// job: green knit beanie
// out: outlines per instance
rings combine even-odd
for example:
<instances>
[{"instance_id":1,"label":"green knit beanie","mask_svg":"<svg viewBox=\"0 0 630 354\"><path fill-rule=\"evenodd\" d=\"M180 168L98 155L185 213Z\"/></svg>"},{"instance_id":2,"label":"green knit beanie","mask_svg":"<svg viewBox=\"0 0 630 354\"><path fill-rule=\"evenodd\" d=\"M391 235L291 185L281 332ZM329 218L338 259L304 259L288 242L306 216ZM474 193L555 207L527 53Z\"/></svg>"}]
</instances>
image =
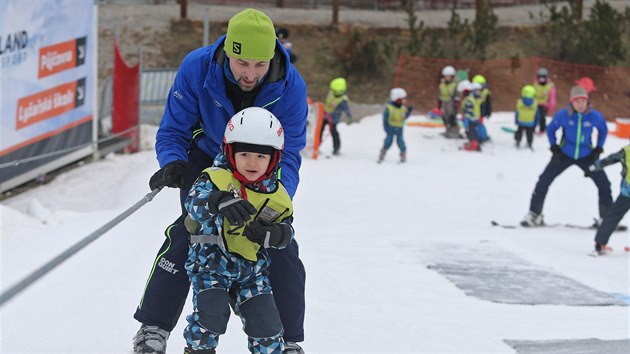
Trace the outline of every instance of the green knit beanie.
<instances>
[{"instance_id":1,"label":"green knit beanie","mask_svg":"<svg viewBox=\"0 0 630 354\"><path fill-rule=\"evenodd\" d=\"M264 13L254 9L248 8L236 14L229 20L226 38L224 46L224 50L230 57L247 60L270 61L273 57L275 52L276 40L275 28L270 18Z\"/></svg>"}]
</instances>

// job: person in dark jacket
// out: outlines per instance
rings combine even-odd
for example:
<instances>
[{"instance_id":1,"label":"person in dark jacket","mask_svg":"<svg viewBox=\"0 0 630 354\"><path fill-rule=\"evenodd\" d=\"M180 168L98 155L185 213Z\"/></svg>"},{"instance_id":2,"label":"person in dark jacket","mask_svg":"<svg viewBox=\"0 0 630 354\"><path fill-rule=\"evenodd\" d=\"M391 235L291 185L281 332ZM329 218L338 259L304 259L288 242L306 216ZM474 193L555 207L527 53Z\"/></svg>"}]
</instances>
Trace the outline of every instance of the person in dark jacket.
<instances>
[{"instance_id":1,"label":"person in dark jacket","mask_svg":"<svg viewBox=\"0 0 630 354\"><path fill-rule=\"evenodd\" d=\"M622 179L620 187L620 193L612 206L604 217L600 225L597 230L595 237L595 249L594 251L596 255L604 255L613 249L607 246L609 240L612 233L619 228L619 223L630 208L630 176L628 173L628 166L630 166L630 145L623 148L619 151L601 160L597 160L589 169L585 176L588 176L595 171L599 171L608 166L618 162L622 163L622 169L621 173Z\"/></svg>"},{"instance_id":2,"label":"person in dark jacket","mask_svg":"<svg viewBox=\"0 0 630 354\"><path fill-rule=\"evenodd\" d=\"M285 141L280 169L281 181L292 199L297 189L301 159L299 152L306 144L306 125L308 109L305 82L290 62L288 55L277 40L273 23L267 15L255 9L245 9L230 19L226 35L220 37L214 44L192 51L183 60L167 99L164 113L156 138L156 150L160 168L150 179L151 190L164 187L180 188L182 215L165 231L167 237L156 258L141 301L133 317L143 324L134 338L134 352L139 353L165 353L167 339L179 318L190 287L184 266L187 256L189 235L183 223L186 213L183 203L193 182L220 152L223 134L228 121L235 113L249 107L262 107L274 114L284 127ZM305 269L299 257L298 245L295 239L286 249L268 251L271 257L270 278L284 330L285 348L283 353L304 353L297 343L303 341Z\"/></svg>"},{"instance_id":3,"label":"person in dark jacket","mask_svg":"<svg viewBox=\"0 0 630 354\"><path fill-rule=\"evenodd\" d=\"M539 178L531 198L530 209L521 224L527 227L544 225L542 211L545 198L549 187L556 177L572 165L576 165L586 173L590 165L597 160L602 152L608 131L604 117L601 113L591 108L586 90L580 86L573 86L570 91L570 103L568 107L556 113L553 119L547 128L547 135L551 146L552 158ZM599 193L599 217L603 219L612 204L612 200L610 183L604 171L595 171L589 175L596 185ZM598 133L596 145L592 147L591 137L594 128ZM558 129L562 129L562 140L558 142L555 134Z\"/></svg>"}]
</instances>

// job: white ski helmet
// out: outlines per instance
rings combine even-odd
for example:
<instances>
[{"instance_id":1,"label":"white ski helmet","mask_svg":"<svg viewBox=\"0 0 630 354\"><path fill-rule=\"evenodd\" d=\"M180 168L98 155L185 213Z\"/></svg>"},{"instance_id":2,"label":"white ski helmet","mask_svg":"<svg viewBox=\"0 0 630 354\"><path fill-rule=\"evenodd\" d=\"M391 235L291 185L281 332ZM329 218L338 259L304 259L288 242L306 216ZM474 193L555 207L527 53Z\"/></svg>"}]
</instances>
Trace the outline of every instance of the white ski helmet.
<instances>
[{"instance_id":1,"label":"white ski helmet","mask_svg":"<svg viewBox=\"0 0 630 354\"><path fill-rule=\"evenodd\" d=\"M256 145L268 146L278 150L282 150L284 146L284 131L282 126L278 119L270 112L264 108L256 107L249 107L235 114L227 124L224 135L224 144L241 143Z\"/></svg>"},{"instance_id":2,"label":"white ski helmet","mask_svg":"<svg viewBox=\"0 0 630 354\"><path fill-rule=\"evenodd\" d=\"M461 93L465 91L471 91L472 89L472 83L468 80L463 80L459 82L457 86L457 92Z\"/></svg>"},{"instance_id":3,"label":"white ski helmet","mask_svg":"<svg viewBox=\"0 0 630 354\"><path fill-rule=\"evenodd\" d=\"M456 72L455 68L452 66L447 66L442 69L442 75L445 76L455 76Z\"/></svg>"},{"instance_id":4,"label":"white ski helmet","mask_svg":"<svg viewBox=\"0 0 630 354\"><path fill-rule=\"evenodd\" d=\"M473 82L471 85L471 89L472 91L477 90L482 90L483 88L483 87L480 83L476 82Z\"/></svg>"},{"instance_id":5,"label":"white ski helmet","mask_svg":"<svg viewBox=\"0 0 630 354\"><path fill-rule=\"evenodd\" d=\"M393 102L395 102L399 100L407 98L407 93L403 88L399 88L397 87L390 90L390 100Z\"/></svg>"},{"instance_id":6,"label":"white ski helmet","mask_svg":"<svg viewBox=\"0 0 630 354\"><path fill-rule=\"evenodd\" d=\"M228 122L224 133L223 150L224 156L228 164L229 168L235 171L235 175L238 179L234 154L238 152L254 152L271 155L271 158L267 170L261 178L266 179L278 167L284 145L284 131L282 126L278 119L270 112L264 108L256 107L249 107L235 114Z\"/></svg>"}]
</instances>

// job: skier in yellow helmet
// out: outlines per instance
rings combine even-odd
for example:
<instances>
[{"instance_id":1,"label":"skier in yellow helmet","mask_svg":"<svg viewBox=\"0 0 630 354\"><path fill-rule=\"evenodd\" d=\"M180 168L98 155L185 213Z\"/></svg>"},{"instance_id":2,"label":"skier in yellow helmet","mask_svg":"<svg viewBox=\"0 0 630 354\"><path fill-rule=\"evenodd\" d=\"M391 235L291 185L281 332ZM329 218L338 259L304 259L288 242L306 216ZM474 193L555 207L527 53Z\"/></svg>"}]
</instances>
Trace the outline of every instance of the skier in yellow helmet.
<instances>
[{"instance_id":1,"label":"skier in yellow helmet","mask_svg":"<svg viewBox=\"0 0 630 354\"><path fill-rule=\"evenodd\" d=\"M349 97L346 95L347 85L345 78L339 77L331 80L329 87L330 89L327 95L324 105L324 118L320 133L320 141L321 141L324 129L328 124L330 127L331 133L333 140L333 155L339 155L340 145L340 138L337 129L337 125L344 114L347 123L350 124L352 120L352 117L349 106Z\"/></svg>"}]
</instances>

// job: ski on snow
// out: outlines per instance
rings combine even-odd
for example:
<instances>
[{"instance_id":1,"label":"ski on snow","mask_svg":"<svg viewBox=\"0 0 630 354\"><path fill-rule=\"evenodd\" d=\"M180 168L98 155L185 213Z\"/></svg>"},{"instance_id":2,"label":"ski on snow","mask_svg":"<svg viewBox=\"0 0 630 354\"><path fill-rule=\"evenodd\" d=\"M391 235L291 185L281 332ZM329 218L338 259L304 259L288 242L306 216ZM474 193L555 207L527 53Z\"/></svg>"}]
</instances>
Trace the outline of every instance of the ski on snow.
<instances>
[{"instance_id":1,"label":"ski on snow","mask_svg":"<svg viewBox=\"0 0 630 354\"><path fill-rule=\"evenodd\" d=\"M546 224L538 226L527 226L523 224L515 225L503 224L492 220L491 222L492 226L500 227L507 229L516 229L520 227L527 228L546 228L563 227L576 229L587 230L596 230L597 228L593 226L589 226L573 224L569 223L558 223ZM623 225L618 225L615 232L623 231L627 231L627 226Z\"/></svg>"}]
</instances>

